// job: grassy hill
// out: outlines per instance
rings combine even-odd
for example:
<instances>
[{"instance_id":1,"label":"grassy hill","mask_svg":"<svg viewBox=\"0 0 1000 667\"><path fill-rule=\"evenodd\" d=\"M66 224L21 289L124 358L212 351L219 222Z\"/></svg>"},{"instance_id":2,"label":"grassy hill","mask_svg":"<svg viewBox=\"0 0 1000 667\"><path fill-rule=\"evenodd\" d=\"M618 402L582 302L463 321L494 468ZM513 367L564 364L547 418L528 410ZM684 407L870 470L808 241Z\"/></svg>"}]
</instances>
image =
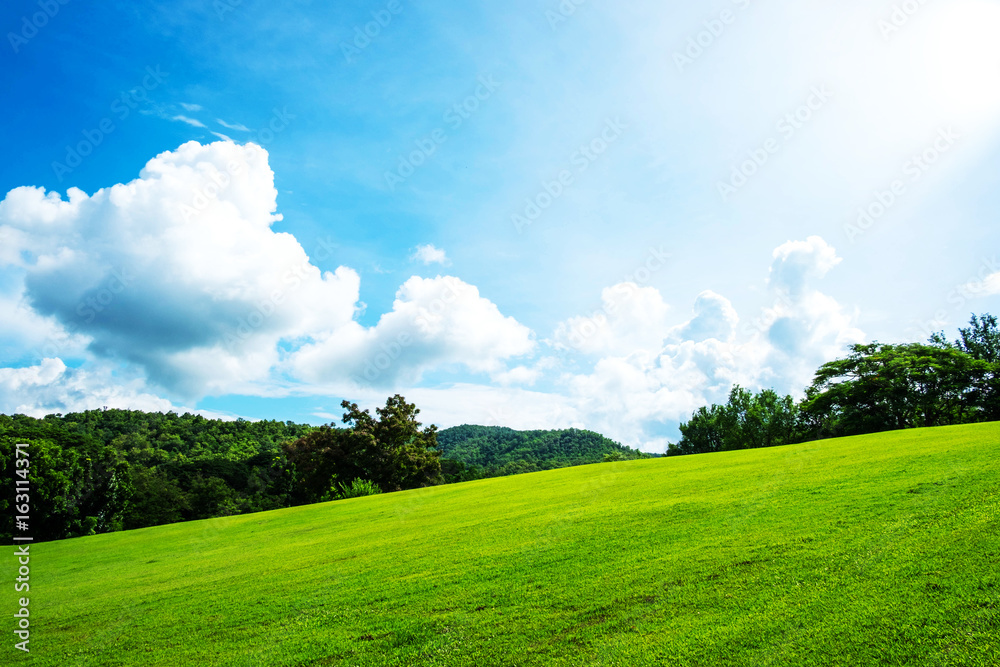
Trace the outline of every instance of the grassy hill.
<instances>
[{"instance_id":1,"label":"grassy hill","mask_svg":"<svg viewBox=\"0 0 1000 667\"><path fill-rule=\"evenodd\" d=\"M591 465L295 508L40 544L31 549L31 656L3 647L8 664L69 665L605 665L852 665L1000 665L1000 423L879 434L768 449ZM8 587L0 611L10 620L16 596ZM2 579L14 581L16 561L3 557Z\"/></svg>"},{"instance_id":2,"label":"grassy hill","mask_svg":"<svg viewBox=\"0 0 1000 667\"><path fill-rule=\"evenodd\" d=\"M592 431L576 429L518 431L507 427L463 425L446 429L438 433L438 447L443 457L481 468L489 476L529 472L601 462L607 454L626 460L632 460L647 457L643 453L624 446Z\"/></svg>"}]
</instances>

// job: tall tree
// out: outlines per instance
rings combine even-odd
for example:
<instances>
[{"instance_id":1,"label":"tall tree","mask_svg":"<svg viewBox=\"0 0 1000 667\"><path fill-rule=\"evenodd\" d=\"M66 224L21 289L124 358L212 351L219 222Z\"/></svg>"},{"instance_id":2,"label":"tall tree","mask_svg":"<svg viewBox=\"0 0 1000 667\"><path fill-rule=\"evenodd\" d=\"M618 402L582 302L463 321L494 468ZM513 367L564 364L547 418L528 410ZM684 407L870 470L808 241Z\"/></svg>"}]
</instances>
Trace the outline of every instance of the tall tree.
<instances>
[{"instance_id":1,"label":"tall tree","mask_svg":"<svg viewBox=\"0 0 1000 667\"><path fill-rule=\"evenodd\" d=\"M952 346L913 344L896 345L872 343L854 345L846 358L826 363L819 369L802 405L802 410L813 437L829 437L859 434L914 427L936 426L976 421L991 366Z\"/></svg>"},{"instance_id":2,"label":"tall tree","mask_svg":"<svg viewBox=\"0 0 1000 667\"><path fill-rule=\"evenodd\" d=\"M798 410L791 396L780 396L770 388L756 393L737 385L732 388L726 404L699 408L689 421L680 425L682 440L668 450L668 455L689 454L766 447L787 444L797 441L798 425Z\"/></svg>"},{"instance_id":3,"label":"tall tree","mask_svg":"<svg viewBox=\"0 0 1000 667\"><path fill-rule=\"evenodd\" d=\"M326 495L334 484L349 484L358 479L374 483L383 491L394 491L428 486L442 482L440 456L436 440L437 426L422 428L416 417L421 411L398 394L388 399L384 408L377 408L377 419L354 403L343 401L345 429L326 426L286 446L285 450L288 461L295 469L297 487L294 497L299 502L315 502Z\"/></svg>"}]
</instances>

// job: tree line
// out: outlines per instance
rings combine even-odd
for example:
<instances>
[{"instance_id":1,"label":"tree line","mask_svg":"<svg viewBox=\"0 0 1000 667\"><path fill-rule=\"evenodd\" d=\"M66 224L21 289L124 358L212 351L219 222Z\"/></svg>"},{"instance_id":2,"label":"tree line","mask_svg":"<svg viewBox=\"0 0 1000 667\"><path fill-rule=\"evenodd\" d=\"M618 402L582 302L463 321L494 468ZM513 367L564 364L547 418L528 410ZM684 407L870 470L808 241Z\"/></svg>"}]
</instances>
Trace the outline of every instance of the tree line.
<instances>
[{"instance_id":1,"label":"tree line","mask_svg":"<svg viewBox=\"0 0 1000 667\"><path fill-rule=\"evenodd\" d=\"M344 400L343 427L332 424L318 427L290 422L207 419L199 415L105 409L41 418L0 415L0 463L8 492L0 495L0 512L12 518L16 443L28 443L31 461L30 536L41 541L262 511L312 503L580 464L646 456L592 432L577 430L521 432L499 427L461 426L439 432L435 426L422 427L417 407L396 394L372 414ZM0 540L8 543L12 535L9 520L0 524Z\"/></svg>"},{"instance_id":2,"label":"tree line","mask_svg":"<svg viewBox=\"0 0 1000 667\"><path fill-rule=\"evenodd\" d=\"M995 315L972 316L968 327L960 328L958 338L950 342L942 333L933 334L927 343L891 344L874 343L853 345L846 357L821 365L801 401L796 402L791 396L780 396L770 388L755 393L739 386L732 388L726 404L700 408L680 428L682 440L668 448L668 456L775 446L825 438L864 434L892 430L1000 420L1000 330Z\"/></svg>"}]
</instances>

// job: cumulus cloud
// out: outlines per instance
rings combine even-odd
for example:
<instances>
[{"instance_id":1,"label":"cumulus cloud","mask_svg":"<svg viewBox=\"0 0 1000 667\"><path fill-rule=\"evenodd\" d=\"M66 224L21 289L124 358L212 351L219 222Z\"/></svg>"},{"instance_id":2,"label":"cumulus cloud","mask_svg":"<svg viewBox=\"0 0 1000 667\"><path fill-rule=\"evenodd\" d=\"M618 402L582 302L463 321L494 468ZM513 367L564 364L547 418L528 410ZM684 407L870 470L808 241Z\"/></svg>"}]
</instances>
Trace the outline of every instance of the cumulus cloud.
<instances>
[{"instance_id":1,"label":"cumulus cloud","mask_svg":"<svg viewBox=\"0 0 1000 667\"><path fill-rule=\"evenodd\" d=\"M835 249L819 236L810 236L804 241L789 241L774 250L769 279L769 284L772 288L794 295L800 294L810 280L821 278L842 261Z\"/></svg>"},{"instance_id":2,"label":"cumulus cloud","mask_svg":"<svg viewBox=\"0 0 1000 667\"><path fill-rule=\"evenodd\" d=\"M426 265L435 264L440 264L445 265L449 263L445 251L437 248L432 244L426 244L424 245L418 245L412 257L414 260L419 261Z\"/></svg>"},{"instance_id":3,"label":"cumulus cloud","mask_svg":"<svg viewBox=\"0 0 1000 667\"><path fill-rule=\"evenodd\" d=\"M87 371L67 368L60 359L44 359L39 365L22 368L0 368L0 404L6 412L42 417L47 414L75 412L102 407L151 411L167 411L176 409L170 401L144 391L141 379L124 381L119 377L113 379L107 370Z\"/></svg>"},{"instance_id":4,"label":"cumulus cloud","mask_svg":"<svg viewBox=\"0 0 1000 667\"><path fill-rule=\"evenodd\" d=\"M555 334L555 344L602 356L588 372L565 373L560 380L577 414L587 415L587 424L616 439L650 451L662 451L670 437L676 437L676 426L700 406L724 401L734 383L755 389L772 387L782 392L800 393L818 366L842 353L848 344L863 340L863 334L853 326L855 315L812 285L841 261L833 247L817 236L803 241L791 241L775 249L768 281L776 302L740 328L741 319L729 299L707 290L695 299L692 319L668 328L666 306L655 287L623 294L619 302L612 287L604 291L604 308L596 316L573 318L559 325Z\"/></svg>"},{"instance_id":5,"label":"cumulus cloud","mask_svg":"<svg viewBox=\"0 0 1000 667\"><path fill-rule=\"evenodd\" d=\"M204 146L192 141L149 162L135 181L100 190L90 197L76 188L68 191L68 201L40 188L23 187L10 192L0 205L0 234L10 241L2 260L24 271L24 296L35 312L89 338L91 353L136 364L145 369L151 380L178 394L189 396L230 390L238 384L263 379L279 360L277 341L327 333L352 321L359 292L359 275L346 267L324 273L312 264L304 249L291 235L274 232L276 194L266 152L258 146L217 143Z\"/></svg>"},{"instance_id":6,"label":"cumulus cloud","mask_svg":"<svg viewBox=\"0 0 1000 667\"><path fill-rule=\"evenodd\" d=\"M601 297L602 307L592 314L571 318L559 324L555 332L553 344L557 349L577 351L589 355L627 355L640 352L655 353L660 350L669 329L667 319L669 308L656 288L640 286L633 282L623 282L603 290Z\"/></svg>"},{"instance_id":7,"label":"cumulus cloud","mask_svg":"<svg viewBox=\"0 0 1000 667\"><path fill-rule=\"evenodd\" d=\"M974 297L986 297L1000 294L1000 272L996 272L986 276L980 281L974 281L967 283L960 288L961 293L968 294Z\"/></svg>"},{"instance_id":8,"label":"cumulus cloud","mask_svg":"<svg viewBox=\"0 0 1000 667\"><path fill-rule=\"evenodd\" d=\"M707 290L698 295L694 305L695 316L689 321L677 329L674 335L681 340L687 340L697 342L713 339L724 341L732 340L736 332L739 316L729 300L711 290Z\"/></svg>"},{"instance_id":9,"label":"cumulus cloud","mask_svg":"<svg viewBox=\"0 0 1000 667\"><path fill-rule=\"evenodd\" d=\"M529 354L536 348L531 331L513 318L504 316L495 304L481 296L477 288L454 277L438 277L431 279L412 277L398 290L391 312L382 316L375 327L365 328L355 322L331 332L327 338L305 346L292 357L291 364L295 374L311 382L322 382L332 377L351 377L356 383L386 386L418 381L423 372L431 368L462 367L473 372L501 373L506 360Z\"/></svg>"}]
</instances>

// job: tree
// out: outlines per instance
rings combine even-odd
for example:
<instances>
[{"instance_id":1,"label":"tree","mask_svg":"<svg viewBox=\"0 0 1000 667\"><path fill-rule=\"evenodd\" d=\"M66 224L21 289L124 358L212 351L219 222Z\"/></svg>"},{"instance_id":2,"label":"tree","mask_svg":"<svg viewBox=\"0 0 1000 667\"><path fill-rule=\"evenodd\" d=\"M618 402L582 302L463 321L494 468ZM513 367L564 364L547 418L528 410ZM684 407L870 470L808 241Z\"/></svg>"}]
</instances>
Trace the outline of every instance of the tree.
<instances>
[{"instance_id":1,"label":"tree","mask_svg":"<svg viewBox=\"0 0 1000 667\"><path fill-rule=\"evenodd\" d=\"M958 349L976 360L984 362L990 366L983 378L977 396L981 419L988 421L1000 420L1000 329L997 317L987 313L980 316L972 315L968 327L959 329L959 338L953 343L949 343L942 333L933 334L930 342L938 347Z\"/></svg>"},{"instance_id":2,"label":"tree","mask_svg":"<svg viewBox=\"0 0 1000 667\"><path fill-rule=\"evenodd\" d=\"M407 403L401 395L397 394L387 400L385 408L376 408L379 419L375 420L367 410L361 411L356 404L343 401L341 406L347 410L343 418L344 423L350 425L355 437L364 439L363 450L370 455L366 459L373 476L367 478L380 486L383 490L390 491L423 487L441 482L440 453L437 449L437 427L433 425L423 429L416 418L420 411L414 404Z\"/></svg>"},{"instance_id":3,"label":"tree","mask_svg":"<svg viewBox=\"0 0 1000 667\"><path fill-rule=\"evenodd\" d=\"M682 439L676 446L672 444L668 451L669 455L689 454L777 446L797 441L798 431L798 410L791 396L780 396L770 388L754 393L737 385L732 388L726 404L699 408L689 421L680 425Z\"/></svg>"},{"instance_id":4,"label":"tree","mask_svg":"<svg viewBox=\"0 0 1000 667\"><path fill-rule=\"evenodd\" d=\"M286 446L285 450L288 461L294 468L296 487L293 495L296 502L318 502L337 484L353 484L354 480L363 480L375 484L383 491L394 491L428 486L442 482L440 453L437 449L436 426L422 428L416 418L420 411L401 396L396 395L388 399L384 408L377 408L378 420L352 402L343 401L345 430L328 425Z\"/></svg>"},{"instance_id":5,"label":"tree","mask_svg":"<svg viewBox=\"0 0 1000 667\"><path fill-rule=\"evenodd\" d=\"M903 428L948 425L977 420L987 383L990 365L984 361L976 360L955 346L912 344L897 345L872 343L854 345L846 358L824 364L818 371L802 405L803 414L814 437L831 437L870 433Z\"/></svg>"},{"instance_id":6,"label":"tree","mask_svg":"<svg viewBox=\"0 0 1000 667\"><path fill-rule=\"evenodd\" d=\"M994 364L1000 363L1000 329L998 325L997 317L987 314L977 317L974 313L971 317L969 327L959 329L960 338L956 341L956 345L963 351L969 354L972 358Z\"/></svg>"}]
</instances>

